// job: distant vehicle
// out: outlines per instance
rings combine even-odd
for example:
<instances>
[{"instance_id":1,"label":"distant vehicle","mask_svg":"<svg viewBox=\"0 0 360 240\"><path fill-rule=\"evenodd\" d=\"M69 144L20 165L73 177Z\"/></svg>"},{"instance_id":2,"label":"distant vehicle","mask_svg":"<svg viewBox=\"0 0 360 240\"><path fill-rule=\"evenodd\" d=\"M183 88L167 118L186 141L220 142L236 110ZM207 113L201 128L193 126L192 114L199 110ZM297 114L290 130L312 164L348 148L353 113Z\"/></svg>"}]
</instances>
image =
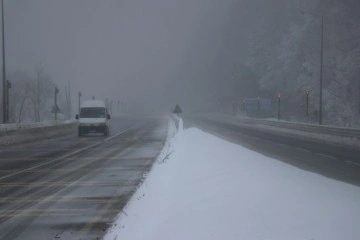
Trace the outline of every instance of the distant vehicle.
<instances>
[{"instance_id":1,"label":"distant vehicle","mask_svg":"<svg viewBox=\"0 0 360 240\"><path fill-rule=\"evenodd\" d=\"M104 134L104 136L108 136L110 131L110 115L104 101L98 100L87 100L82 103L80 107L80 115L76 115L76 119L78 120L78 136L82 136L89 133L98 133L100 132Z\"/></svg>"}]
</instances>

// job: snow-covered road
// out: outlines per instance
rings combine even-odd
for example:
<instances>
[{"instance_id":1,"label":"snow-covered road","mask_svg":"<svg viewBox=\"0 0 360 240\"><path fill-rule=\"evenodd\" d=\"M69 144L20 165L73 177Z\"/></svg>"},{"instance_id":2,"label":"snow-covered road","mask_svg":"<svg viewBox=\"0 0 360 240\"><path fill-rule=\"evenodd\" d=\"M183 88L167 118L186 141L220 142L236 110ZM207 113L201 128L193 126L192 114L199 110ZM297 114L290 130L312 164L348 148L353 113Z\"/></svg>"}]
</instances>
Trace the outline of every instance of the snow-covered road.
<instances>
[{"instance_id":1,"label":"snow-covered road","mask_svg":"<svg viewBox=\"0 0 360 240\"><path fill-rule=\"evenodd\" d=\"M123 208L136 190L144 175L152 166L154 161L162 149L168 132L168 117L136 117L124 116L120 118L111 118L111 136L107 137L99 134L92 134L79 138L76 131L66 136L8 146L0 146L0 240L39 240L48 239L76 240L82 239L87 240L102 238L112 221Z\"/></svg>"},{"instance_id":2,"label":"snow-covered road","mask_svg":"<svg viewBox=\"0 0 360 240\"><path fill-rule=\"evenodd\" d=\"M124 239L167 239L237 239L252 240L327 239L360 239L360 228L356 227L360 219L360 188L299 169L285 163L269 158L238 145L227 142L195 128L179 132L171 142L167 152L173 154L163 163L156 163L145 182L141 186L105 236L105 240Z\"/></svg>"}]
</instances>

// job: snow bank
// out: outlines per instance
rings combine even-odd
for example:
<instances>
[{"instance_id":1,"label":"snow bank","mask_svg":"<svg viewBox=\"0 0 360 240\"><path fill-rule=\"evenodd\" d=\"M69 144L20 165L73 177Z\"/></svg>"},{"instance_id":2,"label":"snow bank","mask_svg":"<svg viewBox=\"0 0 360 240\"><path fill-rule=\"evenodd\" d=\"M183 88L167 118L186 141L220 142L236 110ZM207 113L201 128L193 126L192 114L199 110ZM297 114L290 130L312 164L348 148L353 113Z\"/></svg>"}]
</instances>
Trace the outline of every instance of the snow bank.
<instances>
[{"instance_id":1,"label":"snow bank","mask_svg":"<svg viewBox=\"0 0 360 240\"><path fill-rule=\"evenodd\" d=\"M0 145L7 145L32 141L40 139L48 138L58 136L69 134L76 133L77 121L73 120L68 120L66 121L49 121L36 123L4 124L0 124Z\"/></svg>"},{"instance_id":2,"label":"snow bank","mask_svg":"<svg viewBox=\"0 0 360 240\"><path fill-rule=\"evenodd\" d=\"M356 227L360 219L360 188L307 172L249 150L238 145L232 144L196 129L191 128L175 136L169 143L171 153L167 160L156 163L146 180L135 194L104 237L105 240L126 239L136 240L145 239L221 239L268 240L353 239L360 239L360 228Z\"/></svg>"},{"instance_id":3,"label":"snow bank","mask_svg":"<svg viewBox=\"0 0 360 240\"><path fill-rule=\"evenodd\" d=\"M0 133L3 133L9 131L13 131L23 129L43 128L44 127L58 126L61 125L74 123L77 121L73 120L66 120L64 121L49 121L30 123L14 123L0 124Z\"/></svg>"},{"instance_id":4,"label":"snow bank","mask_svg":"<svg viewBox=\"0 0 360 240\"><path fill-rule=\"evenodd\" d=\"M169 158L173 152L172 143L173 139L177 134L181 134L183 130L183 120L175 114L171 114L169 119L168 124L167 138L165 142L164 146L162 150L158 156L156 162L161 163L165 163Z\"/></svg>"}]
</instances>

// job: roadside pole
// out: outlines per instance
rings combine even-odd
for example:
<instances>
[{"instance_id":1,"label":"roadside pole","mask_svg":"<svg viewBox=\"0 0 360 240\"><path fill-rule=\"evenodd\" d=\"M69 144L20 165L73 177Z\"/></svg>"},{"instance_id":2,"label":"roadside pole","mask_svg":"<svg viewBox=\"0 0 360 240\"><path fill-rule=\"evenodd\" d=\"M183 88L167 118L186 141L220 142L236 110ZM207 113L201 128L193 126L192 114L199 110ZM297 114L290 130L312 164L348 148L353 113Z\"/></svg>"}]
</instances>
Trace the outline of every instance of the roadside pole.
<instances>
[{"instance_id":1,"label":"roadside pole","mask_svg":"<svg viewBox=\"0 0 360 240\"><path fill-rule=\"evenodd\" d=\"M7 102L7 94L8 96L6 77L5 55L5 27L4 20L5 22L4 11L4 0L1 1L2 22L2 72L3 92L3 110L3 123L7 123L8 116L7 115L8 112L7 107L8 109Z\"/></svg>"},{"instance_id":2,"label":"roadside pole","mask_svg":"<svg viewBox=\"0 0 360 240\"><path fill-rule=\"evenodd\" d=\"M55 95L54 93L55 97L55 103L54 107L55 121L57 120L57 113L58 109L57 102L57 95L59 92L58 88L56 86L55 89Z\"/></svg>"},{"instance_id":3,"label":"roadside pole","mask_svg":"<svg viewBox=\"0 0 360 240\"><path fill-rule=\"evenodd\" d=\"M78 95L78 113L80 116L80 110L81 100L82 94L79 90Z\"/></svg>"},{"instance_id":4,"label":"roadside pole","mask_svg":"<svg viewBox=\"0 0 360 240\"><path fill-rule=\"evenodd\" d=\"M8 80L6 80L6 107L7 105L6 110L6 123L9 123L10 115L10 102L9 98L10 96L9 91L12 86L11 82Z\"/></svg>"},{"instance_id":5,"label":"roadside pole","mask_svg":"<svg viewBox=\"0 0 360 240\"><path fill-rule=\"evenodd\" d=\"M309 114L309 97L310 91L308 88L305 92L306 96L306 115L308 118Z\"/></svg>"},{"instance_id":6,"label":"roadside pole","mask_svg":"<svg viewBox=\"0 0 360 240\"><path fill-rule=\"evenodd\" d=\"M281 117L281 96L279 92L278 97L278 112L277 117L279 121Z\"/></svg>"}]
</instances>

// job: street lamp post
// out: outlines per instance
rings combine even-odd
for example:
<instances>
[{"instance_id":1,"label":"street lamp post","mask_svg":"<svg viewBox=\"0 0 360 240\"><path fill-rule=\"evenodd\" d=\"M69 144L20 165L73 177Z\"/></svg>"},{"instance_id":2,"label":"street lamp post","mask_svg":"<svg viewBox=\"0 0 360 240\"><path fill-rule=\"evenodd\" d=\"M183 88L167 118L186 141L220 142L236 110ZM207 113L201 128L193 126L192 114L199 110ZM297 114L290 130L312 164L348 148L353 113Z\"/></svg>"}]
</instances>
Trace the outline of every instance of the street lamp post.
<instances>
[{"instance_id":1,"label":"street lamp post","mask_svg":"<svg viewBox=\"0 0 360 240\"><path fill-rule=\"evenodd\" d=\"M320 70L319 89L319 125L322 125L323 123L323 62L324 42L324 17L323 15L319 15L309 12L301 11L302 14L308 14L313 16L320 17L321 21L321 25L320 44L321 42L320 51Z\"/></svg>"},{"instance_id":2,"label":"street lamp post","mask_svg":"<svg viewBox=\"0 0 360 240\"><path fill-rule=\"evenodd\" d=\"M323 47L324 29L324 19L322 15L321 18L321 44L320 69L320 82L319 99L319 125L322 125L323 123L323 105L322 101L323 99L322 95L323 91Z\"/></svg>"},{"instance_id":3,"label":"street lamp post","mask_svg":"<svg viewBox=\"0 0 360 240\"><path fill-rule=\"evenodd\" d=\"M55 103L54 108L55 120L57 120L57 114L58 110L57 101L57 95L59 92L59 90L56 86L55 89L55 95L54 93L55 97Z\"/></svg>"},{"instance_id":4,"label":"street lamp post","mask_svg":"<svg viewBox=\"0 0 360 240\"><path fill-rule=\"evenodd\" d=\"M9 122L10 114L9 115L10 109L10 99L9 101L10 96L9 91L12 86L11 82L8 80L6 80L6 106L7 106L6 109L6 120L7 124Z\"/></svg>"},{"instance_id":5,"label":"street lamp post","mask_svg":"<svg viewBox=\"0 0 360 240\"><path fill-rule=\"evenodd\" d=\"M7 102L7 94L8 94L7 90L8 90L7 86L6 77L5 58L5 38L4 31L5 33L4 26L4 0L2 0L1 4L2 20L2 72L3 90L3 123L7 123L8 118L7 114L8 112L7 107L8 109Z\"/></svg>"},{"instance_id":6,"label":"street lamp post","mask_svg":"<svg viewBox=\"0 0 360 240\"><path fill-rule=\"evenodd\" d=\"M305 92L306 96L306 116L309 116L309 97L310 91L308 88Z\"/></svg>"},{"instance_id":7,"label":"street lamp post","mask_svg":"<svg viewBox=\"0 0 360 240\"><path fill-rule=\"evenodd\" d=\"M80 114L80 112L81 98L82 94L79 90L78 95L78 114Z\"/></svg>"},{"instance_id":8,"label":"street lamp post","mask_svg":"<svg viewBox=\"0 0 360 240\"><path fill-rule=\"evenodd\" d=\"M281 96L279 92L277 98L278 96L278 112L277 117L279 121L281 117Z\"/></svg>"}]
</instances>

